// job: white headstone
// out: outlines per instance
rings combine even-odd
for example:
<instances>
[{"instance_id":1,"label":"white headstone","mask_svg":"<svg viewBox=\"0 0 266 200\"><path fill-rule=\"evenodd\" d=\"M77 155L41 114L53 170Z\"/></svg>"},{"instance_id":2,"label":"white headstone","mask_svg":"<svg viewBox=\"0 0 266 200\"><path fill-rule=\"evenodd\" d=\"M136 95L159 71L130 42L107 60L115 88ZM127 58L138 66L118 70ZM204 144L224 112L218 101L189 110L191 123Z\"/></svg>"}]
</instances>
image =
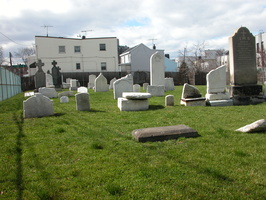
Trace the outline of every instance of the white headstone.
<instances>
[{"instance_id":1,"label":"white headstone","mask_svg":"<svg viewBox=\"0 0 266 200\"><path fill-rule=\"evenodd\" d=\"M109 90L109 87L107 83L107 80L101 72L98 77L95 79L95 83L94 90L96 92L105 92Z\"/></svg>"},{"instance_id":2,"label":"white headstone","mask_svg":"<svg viewBox=\"0 0 266 200\"><path fill-rule=\"evenodd\" d=\"M95 78L96 80L96 75L92 74L90 75L89 76L89 80L88 87L89 89L93 89L94 88Z\"/></svg>"},{"instance_id":3,"label":"white headstone","mask_svg":"<svg viewBox=\"0 0 266 200\"><path fill-rule=\"evenodd\" d=\"M164 85L158 86L149 85L147 88L147 92L151 94L153 96L164 96L164 92L165 88Z\"/></svg>"},{"instance_id":4,"label":"white headstone","mask_svg":"<svg viewBox=\"0 0 266 200\"><path fill-rule=\"evenodd\" d=\"M77 90L78 84L78 80L74 79L71 79L70 82L70 90Z\"/></svg>"},{"instance_id":5,"label":"white headstone","mask_svg":"<svg viewBox=\"0 0 266 200\"><path fill-rule=\"evenodd\" d=\"M207 83L207 93L211 94L212 93L221 93L225 92L226 86L226 67L227 66L223 65L219 67L210 71L207 75L206 77Z\"/></svg>"},{"instance_id":6,"label":"white headstone","mask_svg":"<svg viewBox=\"0 0 266 200\"><path fill-rule=\"evenodd\" d=\"M134 84L133 87L133 92L140 92L140 85L138 84Z\"/></svg>"},{"instance_id":7,"label":"white headstone","mask_svg":"<svg viewBox=\"0 0 266 200\"><path fill-rule=\"evenodd\" d=\"M143 89L146 91L149 84L150 83L143 83Z\"/></svg>"},{"instance_id":8,"label":"white headstone","mask_svg":"<svg viewBox=\"0 0 266 200\"><path fill-rule=\"evenodd\" d=\"M60 103L68 103L69 101L69 97L67 96L63 96L61 97L60 98Z\"/></svg>"},{"instance_id":9,"label":"white headstone","mask_svg":"<svg viewBox=\"0 0 266 200\"><path fill-rule=\"evenodd\" d=\"M24 101L23 100L23 104L24 118L31 118L49 116L54 115L53 101L48 98L40 93L36 93L35 95L31 97Z\"/></svg>"},{"instance_id":10,"label":"white headstone","mask_svg":"<svg viewBox=\"0 0 266 200\"><path fill-rule=\"evenodd\" d=\"M71 78L66 78L66 83L70 84Z\"/></svg>"},{"instance_id":11,"label":"white headstone","mask_svg":"<svg viewBox=\"0 0 266 200\"><path fill-rule=\"evenodd\" d=\"M89 95L88 93L78 93L75 95L76 103L76 110L81 111L88 111L90 110L90 106Z\"/></svg>"},{"instance_id":12,"label":"white headstone","mask_svg":"<svg viewBox=\"0 0 266 200\"><path fill-rule=\"evenodd\" d=\"M57 98L58 96L56 91L55 88L50 88L42 87L38 89L41 94L48 97L49 98Z\"/></svg>"},{"instance_id":13,"label":"white headstone","mask_svg":"<svg viewBox=\"0 0 266 200\"><path fill-rule=\"evenodd\" d=\"M53 82L53 78L51 74L46 73L46 87L54 87Z\"/></svg>"},{"instance_id":14,"label":"white headstone","mask_svg":"<svg viewBox=\"0 0 266 200\"><path fill-rule=\"evenodd\" d=\"M113 83L114 91L113 89L114 95L114 99L116 99L120 97L122 97L122 93L125 92L133 92L133 76L130 74L128 74L128 75L117 80Z\"/></svg>"},{"instance_id":15,"label":"white headstone","mask_svg":"<svg viewBox=\"0 0 266 200\"><path fill-rule=\"evenodd\" d=\"M167 95L165 98L165 106L174 106L174 96L172 95Z\"/></svg>"},{"instance_id":16,"label":"white headstone","mask_svg":"<svg viewBox=\"0 0 266 200\"><path fill-rule=\"evenodd\" d=\"M173 78L169 77L167 78L165 78L165 85L164 83L165 87L165 91L175 90L174 89L174 83Z\"/></svg>"},{"instance_id":17,"label":"white headstone","mask_svg":"<svg viewBox=\"0 0 266 200\"><path fill-rule=\"evenodd\" d=\"M157 52L153 54L150 59L150 85L157 86L166 84L164 83L165 73L164 58L163 54L162 56L159 52Z\"/></svg>"},{"instance_id":18,"label":"white headstone","mask_svg":"<svg viewBox=\"0 0 266 200\"><path fill-rule=\"evenodd\" d=\"M77 87L77 92L80 93L88 93L88 88L84 87L79 87L78 89Z\"/></svg>"},{"instance_id":19,"label":"white headstone","mask_svg":"<svg viewBox=\"0 0 266 200\"><path fill-rule=\"evenodd\" d=\"M109 89L113 89L113 83L118 79L114 78L110 81Z\"/></svg>"}]
</instances>

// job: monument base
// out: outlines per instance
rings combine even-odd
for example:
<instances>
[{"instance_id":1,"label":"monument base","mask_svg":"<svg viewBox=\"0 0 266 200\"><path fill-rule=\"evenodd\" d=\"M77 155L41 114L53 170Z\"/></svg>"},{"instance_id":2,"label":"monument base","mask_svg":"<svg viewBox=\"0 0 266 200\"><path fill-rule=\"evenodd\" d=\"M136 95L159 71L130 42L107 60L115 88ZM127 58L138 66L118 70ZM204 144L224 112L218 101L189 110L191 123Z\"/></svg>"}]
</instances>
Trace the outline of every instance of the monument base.
<instances>
[{"instance_id":1,"label":"monument base","mask_svg":"<svg viewBox=\"0 0 266 200\"><path fill-rule=\"evenodd\" d=\"M233 96L241 96L243 97L248 96L256 96L260 95L260 94L262 91L262 85L233 85L235 86L230 86L230 95Z\"/></svg>"},{"instance_id":2,"label":"monument base","mask_svg":"<svg viewBox=\"0 0 266 200\"><path fill-rule=\"evenodd\" d=\"M209 106L233 106L233 100L231 99L227 99L229 100L218 100L208 101L205 103Z\"/></svg>"},{"instance_id":3,"label":"monument base","mask_svg":"<svg viewBox=\"0 0 266 200\"><path fill-rule=\"evenodd\" d=\"M257 104L265 102L265 98L262 96L234 96L232 97L233 101L233 104L236 105L244 105Z\"/></svg>"},{"instance_id":4,"label":"monument base","mask_svg":"<svg viewBox=\"0 0 266 200\"><path fill-rule=\"evenodd\" d=\"M188 98L184 99L186 98L181 98L180 104L182 105L189 106L206 106L206 98L202 97L198 97L200 98Z\"/></svg>"}]
</instances>

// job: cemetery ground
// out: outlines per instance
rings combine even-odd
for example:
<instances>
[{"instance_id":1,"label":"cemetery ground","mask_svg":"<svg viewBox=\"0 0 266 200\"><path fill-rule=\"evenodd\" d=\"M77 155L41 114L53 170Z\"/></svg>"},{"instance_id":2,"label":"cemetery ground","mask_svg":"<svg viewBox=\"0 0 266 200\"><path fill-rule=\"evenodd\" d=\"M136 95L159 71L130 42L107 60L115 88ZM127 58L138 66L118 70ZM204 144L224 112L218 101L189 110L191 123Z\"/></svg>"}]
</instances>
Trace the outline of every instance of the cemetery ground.
<instances>
[{"instance_id":1,"label":"cemetery ground","mask_svg":"<svg viewBox=\"0 0 266 200\"><path fill-rule=\"evenodd\" d=\"M146 111L126 112L121 112L118 108L112 92L95 92L89 89L91 111L76 111L75 104L75 97L70 97L70 103L60 103L58 98L53 99L55 115L50 117L23 119L22 101L26 99L22 93L0 103L0 154L0 199L146 199L253 199L266 199L266 146L265 133L241 133L233 130L261 119L266 119L266 102L258 105L219 107L186 107L179 104L183 86L176 86L174 91L167 91L165 95L171 94L175 96L175 107L164 107L164 97L152 97L149 101L150 109ZM133 139L131 133L134 129L153 127L178 125L184 124L198 131L201 137L193 138L182 138L160 142L154 142L140 143ZM197 86L205 96L206 86Z\"/></svg>"}]
</instances>

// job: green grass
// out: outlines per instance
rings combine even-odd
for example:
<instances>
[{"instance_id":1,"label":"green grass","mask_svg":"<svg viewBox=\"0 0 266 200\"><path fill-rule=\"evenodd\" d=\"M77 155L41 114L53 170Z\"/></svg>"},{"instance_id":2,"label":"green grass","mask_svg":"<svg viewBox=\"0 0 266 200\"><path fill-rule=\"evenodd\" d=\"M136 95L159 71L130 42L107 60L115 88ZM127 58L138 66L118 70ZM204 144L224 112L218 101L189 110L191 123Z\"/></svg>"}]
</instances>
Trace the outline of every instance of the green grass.
<instances>
[{"instance_id":1,"label":"green grass","mask_svg":"<svg viewBox=\"0 0 266 200\"><path fill-rule=\"evenodd\" d=\"M184 107L179 104L182 87L177 85L174 91L169 91L164 95L171 94L175 95L175 107L164 107L164 97L153 97L149 100L150 106L149 111L127 112L120 112L114 99L112 91L100 93L89 90L91 111L87 112L76 111L74 97L70 97L70 103L59 104L59 99L54 99L55 116L39 118L23 119L22 101L26 99L22 93L0 103L0 199L94 199L207 199L233 199L237 200L266 199L266 171L265 158L266 146L265 133L256 133L250 134L237 132L233 130L260 119L266 119L266 102L258 105L222 107ZM135 129L160 126L179 125L184 124L197 130L201 136L197 138L183 138L161 142L139 143L132 138L131 133ZM204 96L206 86L198 86Z\"/></svg>"}]
</instances>

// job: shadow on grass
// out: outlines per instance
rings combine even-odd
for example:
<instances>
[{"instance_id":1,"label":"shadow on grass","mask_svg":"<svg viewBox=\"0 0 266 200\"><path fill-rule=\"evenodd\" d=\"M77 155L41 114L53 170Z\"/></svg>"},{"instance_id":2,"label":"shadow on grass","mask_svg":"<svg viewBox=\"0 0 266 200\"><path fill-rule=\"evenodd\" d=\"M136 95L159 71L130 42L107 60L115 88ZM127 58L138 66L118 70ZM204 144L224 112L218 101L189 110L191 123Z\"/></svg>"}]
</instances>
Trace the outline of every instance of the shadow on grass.
<instances>
[{"instance_id":1,"label":"shadow on grass","mask_svg":"<svg viewBox=\"0 0 266 200\"><path fill-rule=\"evenodd\" d=\"M165 107L161 105L149 105L149 110L155 110L164 109Z\"/></svg>"},{"instance_id":2,"label":"shadow on grass","mask_svg":"<svg viewBox=\"0 0 266 200\"><path fill-rule=\"evenodd\" d=\"M24 137L23 130L23 125L24 121L23 114L21 111L20 115L13 114L13 119L16 125L17 125L18 131L16 139L16 155L17 153L16 160L17 169L16 174L16 182L17 194L17 198L18 200L22 200L23 194L23 175L22 156L23 149L22 144L22 138Z\"/></svg>"}]
</instances>

